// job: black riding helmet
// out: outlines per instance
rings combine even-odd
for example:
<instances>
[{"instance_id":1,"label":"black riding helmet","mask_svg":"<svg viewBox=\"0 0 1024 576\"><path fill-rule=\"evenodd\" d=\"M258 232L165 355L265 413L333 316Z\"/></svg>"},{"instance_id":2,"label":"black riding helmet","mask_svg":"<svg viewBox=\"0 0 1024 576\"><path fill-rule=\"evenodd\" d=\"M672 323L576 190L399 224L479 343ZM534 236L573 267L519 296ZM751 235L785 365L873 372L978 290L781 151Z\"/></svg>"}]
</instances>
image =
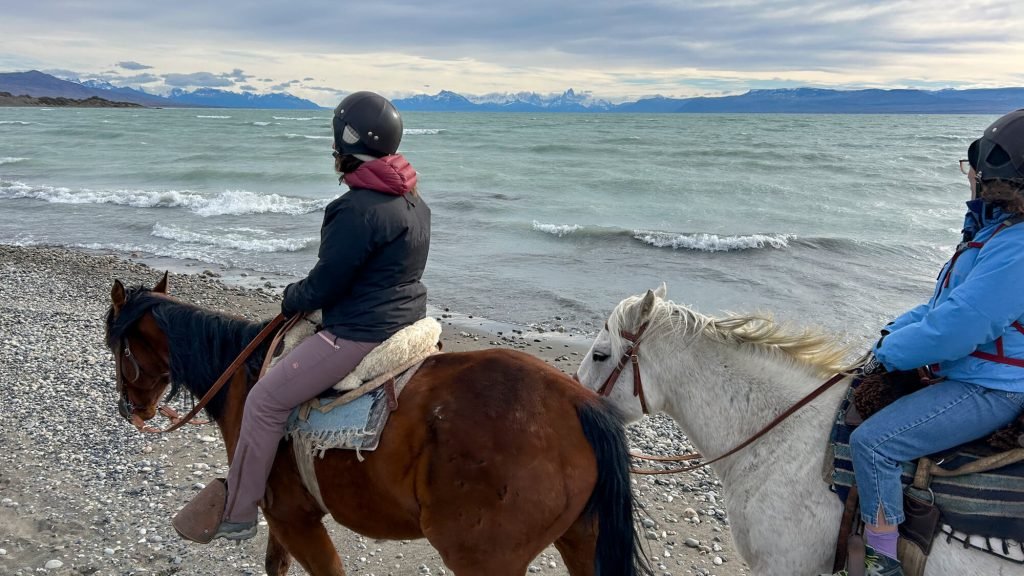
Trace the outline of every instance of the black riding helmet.
<instances>
[{"instance_id":1,"label":"black riding helmet","mask_svg":"<svg viewBox=\"0 0 1024 576\"><path fill-rule=\"evenodd\" d=\"M996 179L1007 180L1015 180L1024 179L1024 108L1005 115L997 120L986 129L983 137L973 142L968 148L968 157L970 164L977 173L978 180L983 182Z\"/></svg>"},{"instance_id":2,"label":"black riding helmet","mask_svg":"<svg viewBox=\"0 0 1024 576\"><path fill-rule=\"evenodd\" d=\"M360 91L346 96L335 109L333 120L334 142L336 151L343 155L367 155L375 157L382 157L396 153L403 134L403 122L397 110L388 99L370 91Z\"/></svg>"}]
</instances>

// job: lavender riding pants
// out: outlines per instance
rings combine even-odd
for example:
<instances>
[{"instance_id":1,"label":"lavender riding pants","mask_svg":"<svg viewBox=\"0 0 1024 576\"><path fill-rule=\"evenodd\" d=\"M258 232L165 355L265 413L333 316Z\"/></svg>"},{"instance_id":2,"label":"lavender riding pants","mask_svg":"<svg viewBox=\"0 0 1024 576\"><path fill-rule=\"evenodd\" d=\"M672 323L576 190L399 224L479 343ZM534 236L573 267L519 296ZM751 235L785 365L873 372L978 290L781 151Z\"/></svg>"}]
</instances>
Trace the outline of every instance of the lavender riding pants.
<instances>
[{"instance_id":1,"label":"lavender riding pants","mask_svg":"<svg viewBox=\"0 0 1024 576\"><path fill-rule=\"evenodd\" d=\"M269 474L290 413L296 407L331 387L353 370L364 357L380 343L351 341L334 337L326 330L305 339L283 358L256 383L246 399L240 435L227 480L228 489L224 519L233 522L250 522L256 520L258 502L263 498Z\"/></svg>"}]
</instances>

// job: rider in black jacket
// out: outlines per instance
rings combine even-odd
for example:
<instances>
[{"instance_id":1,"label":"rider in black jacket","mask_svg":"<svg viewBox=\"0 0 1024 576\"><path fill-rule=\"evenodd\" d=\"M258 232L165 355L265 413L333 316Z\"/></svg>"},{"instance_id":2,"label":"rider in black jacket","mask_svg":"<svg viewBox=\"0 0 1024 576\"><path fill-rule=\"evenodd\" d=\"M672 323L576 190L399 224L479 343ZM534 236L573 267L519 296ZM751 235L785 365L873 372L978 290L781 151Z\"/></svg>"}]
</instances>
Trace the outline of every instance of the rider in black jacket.
<instances>
[{"instance_id":1,"label":"rider in black jacket","mask_svg":"<svg viewBox=\"0 0 1024 576\"><path fill-rule=\"evenodd\" d=\"M397 151L403 132L401 117L388 99L369 92L357 92L345 98L335 111L333 120L335 168L350 190L327 207L321 232L319 259L306 278L286 287L281 309L286 315L322 309L324 329L304 340L253 386L246 399L240 434L228 476L224 517L214 537L239 540L253 537L257 531L257 507L266 490L266 482L289 415L294 408L334 385L355 368L366 354L391 335L425 317L426 289L421 281L428 254L430 235L430 210L416 191L416 172Z\"/></svg>"},{"instance_id":2,"label":"rider in black jacket","mask_svg":"<svg viewBox=\"0 0 1024 576\"><path fill-rule=\"evenodd\" d=\"M338 337L359 341L383 341L399 330L425 317L426 289L421 280L428 254L430 235L430 211L425 202L411 189L400 193L371 189L366 182L356 178L358 185L349 182L353 189L327 206L321 233L319 259L306 278L285 288L282 310L287 314L322 309L323 325Z\"/></svg>"}]
</instances>

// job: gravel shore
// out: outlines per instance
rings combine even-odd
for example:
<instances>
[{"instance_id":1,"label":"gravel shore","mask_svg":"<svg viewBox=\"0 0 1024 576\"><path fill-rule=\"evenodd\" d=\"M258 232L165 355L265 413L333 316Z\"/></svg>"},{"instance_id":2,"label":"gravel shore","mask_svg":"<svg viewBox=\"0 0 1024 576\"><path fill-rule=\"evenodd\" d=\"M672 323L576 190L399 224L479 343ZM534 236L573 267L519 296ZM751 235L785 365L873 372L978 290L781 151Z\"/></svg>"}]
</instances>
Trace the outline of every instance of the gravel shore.
<instances>
[{"instance_id":1,"label":"gravel shore","mask_svg":"<svg viewBox=\"0 0 1024 576\"><path fill-rule=\"evenodd\" d=\"M0 575L52 574L57 575L262 575L266 532L240 545L221 543L203 546L180 540L170 526L170 518L195 494L197 484L226 473L226 458L218 432L214 426L188 426L167 436L143 436L116 414L113 361L103 342L103 317L109 305L110 286L116 277L127 285L153 285L162 273L137 262L58 249L0 246ZM635 487L645 509L641 528L658 575L737 576L750 573L733 548L718 480L704 469L693 474L635 478ZM327 521L349 574L377 575L450 574L426 540L397 542L369 540ZM270 317L280 309L278 291L235 288L207 275L175 274L170 278L171 293L185 301L255 319ZM445 351L501 346L523 348L569 373L573 371L586 344L526 333L489 334L445 319ZM652 453L681 453L691 449L684 435L668 418L653 417L629 429L633 448ZM552 547L533 562L530 573L566 575L558 554ZM305 573L295 565L290 573Z\"/></svg>"}]
</instances>

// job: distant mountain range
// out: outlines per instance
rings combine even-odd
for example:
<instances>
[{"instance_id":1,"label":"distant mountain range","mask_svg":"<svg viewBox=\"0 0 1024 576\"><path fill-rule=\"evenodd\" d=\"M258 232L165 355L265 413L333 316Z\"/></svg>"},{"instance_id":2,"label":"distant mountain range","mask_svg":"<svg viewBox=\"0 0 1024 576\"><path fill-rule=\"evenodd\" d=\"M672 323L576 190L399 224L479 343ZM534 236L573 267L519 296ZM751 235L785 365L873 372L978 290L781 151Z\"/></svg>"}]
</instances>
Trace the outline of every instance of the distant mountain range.
<instances>
[{"instance_id":1,"label":"distant mountain range","mask_svg":"<svg viewBox=\"0 0 1024 576\"><path fill-rule=\"evenodd\" d=\"M653 97L617 104L576 93L571 89L560 95L546 97L533 93L467 97L446 90L434 95L420 95L393 101L402 111L573 112L667 113L789 113L966 114L998 114L1024 107L1024 88L1012 88L955 90L951 89L933 91L900 89L837 90L809 88L754 90L736 96L680 98Z\"/></svg>"},{"instance_id":2,"label":"distant mountain range","mask_svg":"<svg viewBox=\"0 0 1024 576\"><path fill-rule=\"evenodd\" d=\"M1024 87L990 89L946 90L875 89L843 90L807 88L752 90L740 95L717 97L671 98L658 96L616 104L570 89L561 94L545 95L529 92L467 96L445 90L433 95L424 94L393 100L401 111L630 113L789 113L970 114L998 114L1024 107ZM285 93L259 94L204 88L188 91L177 88L164 97L99 81L71 82L37 71L19 73L0 73L0 90L16 95L84 99L95 97L150 106L292 109L320 109L316 103Z\"/></svg>"},{"instance_id":3,"label":"distant mountain range","mask_svg":"<svg viewBox=\"0 0 1024 576\"><path fill-rule=\"evenodd\" d=\"M62 79L37 71L16 73L0 73L0 90L15 95L26 95L37 97L85 99L96 97L119 102L125 102L154 107L206 107L284 109L320 109L316 103L285 93L257 94L246 92L234 92L208 88L201 88L191 91L176 89L166 96L153 95L141 90L124 87L117 87L109 83L97 81L74 82Z\"/></svg>"}]
</instances>

